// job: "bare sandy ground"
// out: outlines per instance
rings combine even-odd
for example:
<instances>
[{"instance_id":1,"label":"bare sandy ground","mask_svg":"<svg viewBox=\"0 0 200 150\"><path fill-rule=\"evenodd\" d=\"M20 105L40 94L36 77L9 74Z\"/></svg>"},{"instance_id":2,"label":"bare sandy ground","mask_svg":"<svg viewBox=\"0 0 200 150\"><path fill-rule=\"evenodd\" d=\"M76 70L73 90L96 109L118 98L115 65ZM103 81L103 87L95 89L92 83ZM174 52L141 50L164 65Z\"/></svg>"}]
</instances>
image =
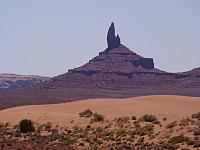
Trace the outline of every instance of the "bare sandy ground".
<instances>
[{"instance_id":1,"label":"bare sandy ground","mask_svg":"<svg viewBox=\"0 0 200 150\"><path fill-rule=\"evenodd\" d=\"M179 120L188 116L192 114L200 111L200 98L180 96L168 96L162 95L164 96L148 96L132 98L124 99L90 99L72 102L59 104L41 105L37 105L25 106L17 107L0 111L0 122L8 122L12 124L17 124L20 120L25 119L31 119L37 122L42 123L51 122L55 125L65 126L84 125L89 124L89 119L79 117L79 113L89 108L93 111L104 115L108 119L113 119L117 117L128 116L133 116L140 117L145 114L152 114L157 115L158 119L162 119L163 117L167 117L167 122L175 120Z\"/></svg>"}]
</instances>

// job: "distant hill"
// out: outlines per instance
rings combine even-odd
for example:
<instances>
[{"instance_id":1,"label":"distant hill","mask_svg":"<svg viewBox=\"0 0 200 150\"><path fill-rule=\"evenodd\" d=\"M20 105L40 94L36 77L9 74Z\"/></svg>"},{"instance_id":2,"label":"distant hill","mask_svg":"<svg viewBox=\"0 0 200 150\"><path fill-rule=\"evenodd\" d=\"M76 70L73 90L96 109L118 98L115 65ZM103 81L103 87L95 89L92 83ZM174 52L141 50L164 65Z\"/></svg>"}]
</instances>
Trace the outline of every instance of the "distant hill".
<instances>
[{"instance_id":1,"label":"distant hill","mask_svg":"<svg viewBox=\"0 0 200 150\"><path fill-rule=\"evenodd\" d=\"M42 82L46 81L50 79L49 77L44 77L33 75L20 75L4 73L5 74L0 74L0 88L3 89L10 89L23 88L27 88Z\"/></svg>"},{"instance_id":2,"label":"distant hill","mask_svg":"<svg viewBox=\"0 0 200 150\"><path fill-rule=\"evenodd\" d=\"M184 72L181 74L192 75L197 75L195 76L200 77L200 68L195 68L189 71Z\"/></svg>"}]
</instances>

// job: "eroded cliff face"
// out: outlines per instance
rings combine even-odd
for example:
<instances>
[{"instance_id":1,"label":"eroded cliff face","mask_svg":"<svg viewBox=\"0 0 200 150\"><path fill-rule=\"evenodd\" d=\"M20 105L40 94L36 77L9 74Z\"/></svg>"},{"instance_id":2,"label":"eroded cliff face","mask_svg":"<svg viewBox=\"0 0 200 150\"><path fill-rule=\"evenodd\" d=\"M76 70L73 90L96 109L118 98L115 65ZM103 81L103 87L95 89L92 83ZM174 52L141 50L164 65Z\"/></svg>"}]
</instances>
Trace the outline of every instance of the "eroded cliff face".
<instances>
[{"instance_id":1,"label":"eroded cliff face","mask_svg":"<svg viewBox=\"0 0 200 150\"><path fill-rule=\"evenodd\" d=\"M100 53L98 53L100 54L89 61L89 62L82 66L71 70L71 71L76 70L74 71L79 71L83 70L87 71L92 70L106 72L155 72L159 71L154 68L154 63L152 58L145 58L131 51L126 47L122 45L121 45L116 48L109 50L111 51L106 51L106 50Z\"/></svg>"}]
</instances>

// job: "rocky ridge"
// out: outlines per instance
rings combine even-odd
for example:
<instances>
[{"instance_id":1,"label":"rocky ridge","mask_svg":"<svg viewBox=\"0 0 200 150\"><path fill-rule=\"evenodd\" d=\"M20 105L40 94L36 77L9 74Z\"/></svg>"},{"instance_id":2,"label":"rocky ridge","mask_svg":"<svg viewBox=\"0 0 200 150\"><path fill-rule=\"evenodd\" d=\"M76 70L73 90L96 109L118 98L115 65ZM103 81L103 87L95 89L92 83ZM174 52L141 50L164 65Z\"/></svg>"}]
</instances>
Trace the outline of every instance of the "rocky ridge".
<instances>
[{"instance_id":1,"label":"rocky ridge","mask_svg":"<svg viewBox=\"0 0 200 150\"><path fill-rule=\"evenodd\" d=\"M50 79L49 77L45 77L30 75L20 75L4 73L5 74L0 74L0 88L3 89L8 89L25 88L32 87L32 86L48 80Z\"/></svg>"}]
</instances>

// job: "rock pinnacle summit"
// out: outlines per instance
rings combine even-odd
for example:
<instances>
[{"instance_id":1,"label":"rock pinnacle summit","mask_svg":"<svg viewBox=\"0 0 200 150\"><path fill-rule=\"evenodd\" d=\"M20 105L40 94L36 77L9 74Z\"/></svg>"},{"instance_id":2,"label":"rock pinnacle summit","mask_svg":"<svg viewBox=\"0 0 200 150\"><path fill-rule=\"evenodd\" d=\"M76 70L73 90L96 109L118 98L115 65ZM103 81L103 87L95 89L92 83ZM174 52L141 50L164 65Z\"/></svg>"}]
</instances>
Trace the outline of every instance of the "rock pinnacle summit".
<instances>
[{"instance_id":1,"label":"rock pinnacle summit","mask_svg":"<svg viewBox=\"0 0 200 150\"><path fill-rule=\"evenodd\" d=\"M107 42L108 46L107 51L112 50L110 49L116 48L120 46L121 42L119 35L116 36L115 33L115 27L113 22L112 22L110 27L109 28L107 35Z\"/></svg>"}]
</instances>

